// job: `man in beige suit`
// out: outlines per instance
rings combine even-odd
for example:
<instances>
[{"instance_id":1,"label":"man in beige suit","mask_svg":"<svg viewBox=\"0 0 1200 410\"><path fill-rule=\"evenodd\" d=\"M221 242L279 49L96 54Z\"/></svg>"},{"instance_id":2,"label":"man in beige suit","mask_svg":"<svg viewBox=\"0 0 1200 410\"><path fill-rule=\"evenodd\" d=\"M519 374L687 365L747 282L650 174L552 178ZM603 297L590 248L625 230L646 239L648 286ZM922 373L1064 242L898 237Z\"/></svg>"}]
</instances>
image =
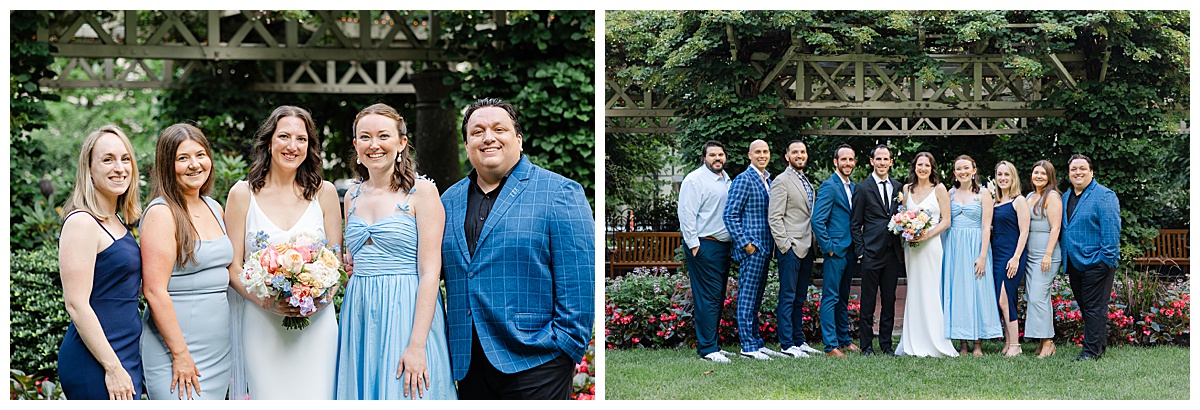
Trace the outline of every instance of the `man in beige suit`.
<instances>
[{"instance_id":1,"label":"man in beige suit","mask_svg":"<svg viewBox=\"0 0 1200 410\"><path fill-rule=\"evenodd\" d=\"M804 174L807 158L806 144L799 140L792 140L788 145L785 157L789 165L788 169L776 176L771 184L768 211L768 220L772 236L777 247L777 253L780 282L777 310L778 328L777 334L780 342L781 352L796 358L807 358L809 353L819 353L805 342L802 323L804 315L802 308L806 299L815 257L814 242L811 220L815 191Z\"/></svg>"}]
</instances>

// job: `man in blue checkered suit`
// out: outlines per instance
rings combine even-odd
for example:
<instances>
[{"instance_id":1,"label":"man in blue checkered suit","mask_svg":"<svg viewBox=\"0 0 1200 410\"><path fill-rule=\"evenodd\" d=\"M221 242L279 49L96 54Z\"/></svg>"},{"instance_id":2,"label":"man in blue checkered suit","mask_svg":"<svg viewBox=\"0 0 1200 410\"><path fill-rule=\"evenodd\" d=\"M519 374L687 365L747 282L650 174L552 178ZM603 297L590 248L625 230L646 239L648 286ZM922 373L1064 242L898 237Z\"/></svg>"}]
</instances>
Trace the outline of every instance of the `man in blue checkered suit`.
<instances>
[{"instance_id":1,"label":"man in blue checkered suit","mask_svg":"<svg viewBox=\"0 0 1200 410\"><path fill-rule=\"evenodd\" d=\"M447 218L442 248L443 271L447 290L447 325L451 363L461 399L570 399L575 364L582 359L590 339L594 317L595 251L594 218L580 184L532 164L522 153L523 133L513 106L498 99L482 99L467 109L463 122L465 146L473 171L441 195Z\"/></svg>"},{"instance_id":2,"label":"man in blue checkered suit","mask_svg":"<svg viewBox=\"0 0 1200 410\"><path fill-rule=\"evenodd\" d=\"M1073 189L1066 193L1062 225L1062 248L1069 282L1083 316L1084 328L1083 348L1076 361L1100 359L1105 352L1107 333L1107 315L1115 272L1120 256L1119 252L1121 223L1119 201L1114 192L1095 181L1091 158L1077 153L1068 161L1068 175Z\"/></svg>"},{"instance_id":3,"label":"man in blue checkered suit","mask_svg":"<svg viewBox=\"0 0 1200 410\"><path fill-rule=\"evenodd\" d=\"M843 144L836 149L834 157L835 173L818 188L812 219L812 229L818 245L823 253L820 317L821 330L826 356L846 358L844 351L860 352L849 332L849 321L847 307L851 278L858 262L852 248L851 223L853 190L856 186L849 178L856 164L855 152L849 145Z\"/></svg>"},{"instance_id":4,"label":"man in blue checkered suit","mask_svg":"<svg viewBox=\"0 0 1200 410\"><path fill-rule=\"evenodd\" d=\"M760 360L770 360L769 356L784 356L780 353L766 348L762 339L757 316L761 305L767 273L767 265L774 249L774 242L768 225L768 212L770 180L766 168L770 158L768 144L762 140L754 140L749 147L750 166L732 181L723 216L724 221L733 243L733 259L739 263L738 294L736 318L741 344L741 355Z\"/></svg>"}]
</instances>

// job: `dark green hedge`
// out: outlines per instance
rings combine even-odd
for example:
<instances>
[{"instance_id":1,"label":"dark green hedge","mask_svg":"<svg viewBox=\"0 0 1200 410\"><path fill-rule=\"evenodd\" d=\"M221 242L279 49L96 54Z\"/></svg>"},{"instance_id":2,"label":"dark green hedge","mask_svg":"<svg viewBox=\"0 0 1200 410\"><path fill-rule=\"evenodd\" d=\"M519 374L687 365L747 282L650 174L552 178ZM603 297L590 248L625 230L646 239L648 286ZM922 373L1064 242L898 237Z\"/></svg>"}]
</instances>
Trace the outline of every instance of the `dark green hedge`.
<instances>
[{"instance_id":1,"label":"dark green hedge","mask_svg":"<svg viewBox=\"0 0 1200 410\"><path fill-rule=\"evenodd\" d=\"M10 271L10 368L22 370L38 379L47 376L56 376L58 350L70 320L63 303L62 290L57 257L58 251L57 246L46 246L30 251L15 251L11 254Z\"/></svg>"}]
</instances>

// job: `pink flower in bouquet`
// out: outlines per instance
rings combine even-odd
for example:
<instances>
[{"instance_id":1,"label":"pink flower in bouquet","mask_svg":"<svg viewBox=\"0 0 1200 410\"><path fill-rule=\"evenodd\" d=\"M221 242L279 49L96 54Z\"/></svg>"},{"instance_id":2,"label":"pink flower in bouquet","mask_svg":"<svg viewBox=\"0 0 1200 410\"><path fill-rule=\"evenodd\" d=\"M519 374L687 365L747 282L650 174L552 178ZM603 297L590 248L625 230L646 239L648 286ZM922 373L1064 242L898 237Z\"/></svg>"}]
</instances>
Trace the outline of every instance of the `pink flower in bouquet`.
<instances>
[{"instance_id":1,"label":"pink flower in bouquet","mask_svg":"<svg viewBox=\"0 0 1200 410\"><path fill-rule=\"evenodd\" d=\"M272 273L276 271L280 266L279 258L280 256L274 247L268 247L261 251L262 253L260 260L260 264L267 272Z\"/></svg>"}]
</instances>

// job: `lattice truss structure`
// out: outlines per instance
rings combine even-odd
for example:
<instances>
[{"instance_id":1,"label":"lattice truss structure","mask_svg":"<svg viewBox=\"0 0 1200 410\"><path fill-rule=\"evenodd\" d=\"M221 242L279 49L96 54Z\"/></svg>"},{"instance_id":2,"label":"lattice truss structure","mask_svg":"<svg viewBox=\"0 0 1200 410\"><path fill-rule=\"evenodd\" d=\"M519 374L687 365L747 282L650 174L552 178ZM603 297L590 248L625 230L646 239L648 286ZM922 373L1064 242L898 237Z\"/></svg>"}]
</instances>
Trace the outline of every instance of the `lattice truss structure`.
<instances>
[{"instance_id":1,"label":"lattice truss structure","mask_svg":"<svg viewBox=\"0 0 1200 410\"><path fill-rule=\"evenodd\" d=\"M183 86L181 80L197 70L218 69L228 74L228 61L241 60L258 61L254 91L342 93L415 93L408 76L414 72L414 62L446 63L437 36L439 21L433 13L406 11L310 11L312 17L303 21L275 16L270 21L264 13L243 11L75 11L55 13L48 27L39 31L37 40L51 43L55 47L54 56L68 60L57 78L44 80L42 85L57 88L174 88ZM284 29L268 30L268 25L281 23Z\"/></svg>"},{"instance_id":2,"label":"lattice truss structure","mask_svg":"<svg viewBox=\"0 0 1200 410\"><path fill-rule=\"evenodd\" d=\"M675 109L671 108L669 99L656 96L651 89L643 87L639 84L623 85L614 79L608 78L605 82L607 100L605 104L606 113L605 118L605 128L607 133L674 133L678 119L675 115Z\"/></svg>"}]
</instances>

